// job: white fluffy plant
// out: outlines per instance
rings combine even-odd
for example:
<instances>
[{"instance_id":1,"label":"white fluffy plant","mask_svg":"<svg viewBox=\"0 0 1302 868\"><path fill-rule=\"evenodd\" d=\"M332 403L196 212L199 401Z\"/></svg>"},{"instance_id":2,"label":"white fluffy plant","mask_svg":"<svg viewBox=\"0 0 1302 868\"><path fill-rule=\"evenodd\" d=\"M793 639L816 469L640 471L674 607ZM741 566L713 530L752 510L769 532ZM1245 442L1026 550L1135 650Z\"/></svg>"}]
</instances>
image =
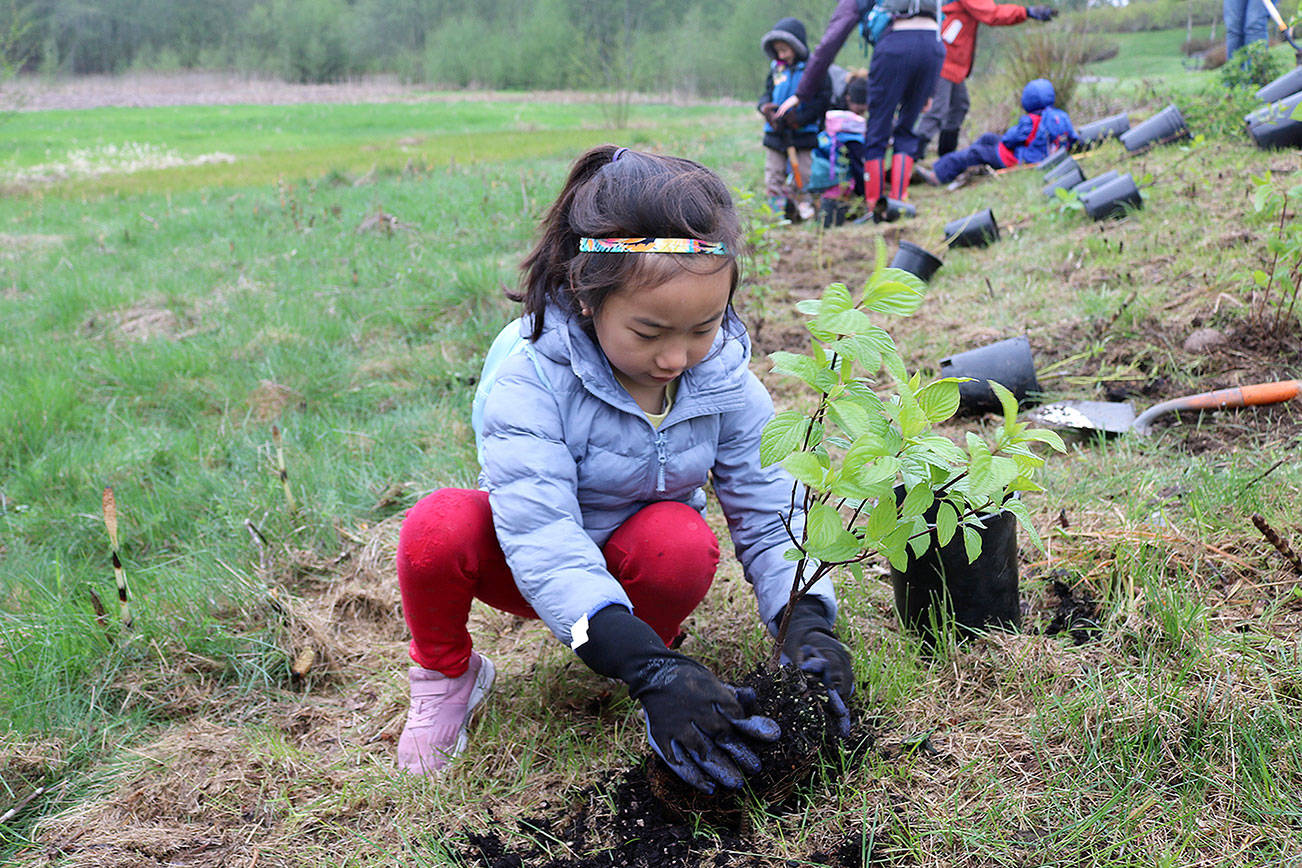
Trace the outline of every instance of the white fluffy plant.
<instances>
[{"instance_id":1,"label":"white fluffy plant","mask_svg":"<svg viewBox=\"0 0 1302 868\"><path fill-rule=\"evenodd\" d=\"M980 517L1006 510L1013 513L1036 547L1043 547L1019 493L1042 490L1033 479L1045 461L1033 449L1039 443L1064 453L1065 447L1056 432L1017 422L1017 400L1006 387L990 382L1002 405L1004 419L992 443L969 431L962 446L933 429L958 411L962 378L946 377L923 383L919 373L909 374L890 334L872 321L870 314L908 316L923 303L925 284L912 273L885 266L884 247L879 241L876 266L857 300L843 283L830 284L819 298L797 303L811 337L809 353L777 352L770 355L774 371L798 379L813 390L817 399L810 412L788 411L777 414L763 430L761 460L765 466L780 463L795 477L791 498L802 498L806 518L802 534L787 526L794 544L786 556L798 562L787 612L819 579L841 566L862 582L864 560L879 552L899 571L934 545L945 546L960 534L970 562L981 551ZM888 373L893 392L878 394L880 373ZM788 627L784 617L775 646L780 650Z\"/></svg>"}]
</instances>

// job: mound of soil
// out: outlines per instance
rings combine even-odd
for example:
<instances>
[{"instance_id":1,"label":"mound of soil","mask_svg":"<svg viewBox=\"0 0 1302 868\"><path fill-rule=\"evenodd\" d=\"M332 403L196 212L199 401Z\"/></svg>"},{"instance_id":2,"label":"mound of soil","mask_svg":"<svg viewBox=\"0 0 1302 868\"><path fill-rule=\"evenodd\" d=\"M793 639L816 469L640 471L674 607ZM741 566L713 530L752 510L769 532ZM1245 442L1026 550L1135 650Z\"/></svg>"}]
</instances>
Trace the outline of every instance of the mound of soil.
<instances>
[{"instance_id":1,"label":"mound of soil","mask_svg":"<svg viewBox=\"0 0 1302 868\"><path fill-rule=\"evenodd\" d=\"M632 868L692 868L709 865L719 868L786 864L786 860L756 855L757 847L748 842L754 817L793 808L799 794L817 781L833 779L843 767L845 754L855 757L871 747L871 735L855 726L847 740L838 737L834 719L826 709L826 689L790 666L774 672L760 669L742 683L757 691L757 711L778 721L784 737L772 745L756 745L764 768L749 778L745 792L721 791L709 797L682 782L659 758L651 754L631 770L610 773L605 779L581 790L570 804L549 815L518 819L515 832L504 836L500 831L463 832L462 856L468 863L485 868L604 868L623 865ZM803 864L845 866L867 865L862 833L857 829L828 851L810 854ZM563 844L567 855L557 856L557 844Z\"/></svg>"}]
</instances>

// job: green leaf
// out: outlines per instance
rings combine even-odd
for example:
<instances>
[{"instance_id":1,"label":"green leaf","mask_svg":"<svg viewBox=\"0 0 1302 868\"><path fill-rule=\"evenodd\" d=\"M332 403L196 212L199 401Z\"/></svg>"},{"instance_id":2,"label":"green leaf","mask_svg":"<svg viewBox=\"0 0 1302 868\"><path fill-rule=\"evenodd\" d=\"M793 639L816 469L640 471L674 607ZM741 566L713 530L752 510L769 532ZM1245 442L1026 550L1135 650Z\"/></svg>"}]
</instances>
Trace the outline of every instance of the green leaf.
<instances>
[{"instance_id":1,"label":"green leaf","mask_svg":"<svg viewBox=\"0 0 1302 868\"><path fill-rule=\"evenodd\" d=\"M796 303L796 309L801 313L812 316L816 316L819 312L821 302L820 299L802 299Z\"/></svg>"},{"instance_id":2,"label":"green leaf","mask_svg":"<svg viewBox=\"0 0 1302 868\"><path fill-rule=\"evenodd\" d=\"M916 312L923 302L925 284L917 277L899 269L887 268L871 277L865 288L864 296L860 304L863 309L880 313L906 316Z\"/></svg>"},{"instance_id":3,"label":"green leaf","mask_svg":"<svg viewBox=\"0 0 1302 868\"><path fill-rule=\"evenodd\" d=\"M1014 424L1018 413L1018 402L1012 391L994 380L987 380L988 384L1000 401L1006 426Z\"/></svg>"},{"instance_id":4,"label":"green leaf","mask_svg":"<svg viewBox=\"0 0 1302 868\"><path fill-rule=\"evenodd\" d=\"M820 315L816 321L818 327L839 335L856 335L872 327L872 322L862 310L851 309L825 315Z\"/></svg>"},{"instance_id":5,"label":"green leaf","mask_svg":"<svg viewBox=\"0 0 1302 868\"><path fill-rule=\"evenodd\" d=\"M979 532L971 526L965 524L962 529L965 551L969 563L974 562L980 554L982 546L982 542Z\"/></svg>"},{"instance_id":6,"label":"green leaf","mask_svg":"<svg viewBox=\"0 0 1302 868\"><path fill-rule=\"evenodd\" d=\"M799 561L806 556L798 547L790 547L784 551L783 556L785 560L795 562Z\"/></svg>"},{"instance_id":7,"label":"green leaf","mask_svg":"<svg viewBox=\"0 0 1302 868\"><path fill-rule=\"evenodd\" d=\"M907 525L899 525L888 536L881 540L880 549L887 557L892 567L900 571L907 569L909 561L908 550L908 545L911 534L911 527Z\"/></svg>"},{"instance_id":8,"label":"green leaf","mask_svg":"<svg viewBox=\"0 0 1302 868\"><path fill-rule=\"evenodd\" d=\"M934 501L934 495L930 486L924 483L919 483L910 488L899 509L901 516L910 518L924 514L931 506Z\"/></svg>"},{"instance_id":9,"label":"green leaf","mask_svg":"<svg viewBox=\"0 0 1302 868\"><path fill-rule=\"evenodd\" d=\"M853 439L857 439L863 435L871 433L874 429L874 416L857 399L850 397L829 402L827 407L828 415L832 422Z\"/></svg>"},{"instance_id":10,"label":"green leaf","mask_svg":"<svg viewBox=\"0 0 1302 868\"><path fill-rule=\"evenodd\" d=\"M898 516L894 496L880 498L870 514L865 529L867 536L872 539L881 539L893 530L897 524Z\"/></svg>"},{"instance_id":11,"label":"green leaf","mask_svg":"<svg viewBox=\"0 0 1302 868\"><path fill-rule=\"evenodd\" d=\"M856 561L847 565L847 569L856 585L863 585L865 580L865 574L862 562Z\"/></svg>"},{"instance_id":12,"label":"green leaf","mask_svg":"<svg viewBox=\"0 0 1302 868\"><path fill-rule=\"evenodd\" d=\"M1031 429L1023 433L1024 439L1045 443L1057 452L1064 453L1067 451L1066 446L1058 433L1049 429Z\"/></svg>"},{"instance_id":13,"label":"green leaf","mask_svg":"<svg viewBox=\"0 0 1302 868\"><path fill-rule=\"evenodd\" d=\"M765 425L761 436L760 457L761 465L766 467L780 462L793 452L804 447L812 420L800 413L792 411L786 411L778 414Z\"/></svg>"},{"instance_id":14,"label":"green leaf","mask_svg":"<svg viewBox=\"0 0 1302 868\"><path fill-rule=\"evenodd\" d=\"M845 529L840 514L831 506L822 502L815 502L809 509L806 515L806 546L812 556L826 562L835 562L848 560L858 555L861 549L860 541L855 535Z\"/></svg>"},{"instance_id":15,"label":"green leaf","mask_svg":"<svg viewBox=\"0 0 1302 868\"><path fill-rule=\"evenodd\" d=\"M936 534L938 542L942 547L948 544L953 537L958 525L958 514L953 505L946 501L942 501L938 508L936 523Z\"/></svg>"},{"instance_id":16,"label":"green leaf","mask_svg":"<svg viewBox=\"0 0 1302 868\"><path fill-rule=\"evenodd\" d=\"M931 383L919 391L916 396L917 402L928 420L932 423L938 423L949 419L957 412L960 402L959 378L946 378Z\"/></svg>"},{"instance_id":17,"label":"green leaf","mask_svg":"<svg viewBox=\"0 0 1302 868\"><path fill-rule=\"evenodd\" d=\"M928 416L913 397L902 392L901 396L902 400L898 412L898 422L901 434L904 438L909 439L919 436L927 429L929 422Z\"/></svg>"},{"instance_id":18,"label":"green leaf","mask_svg":"<svg viewBox=\"0 0 1302 868\"><path fill-rule=\"evenodd\" d=\"M883 486L889 487L893 485L901 463L892 456L871 456L864 451L856 452L852 449L842 460L840 478L837 493L842 496L847 496L865 499L883 494Z\"/></svg>"},{"instance_id":19,"label":"green leaf","mask_svg":"<svg viewBox=\"0 0 1302 868\"><path fill-rule=\"evenodd\" d=\"M820 491L824 490L826 474L826 460L811 452L796 452L784 459L782 465L793 477L803 484L813 489Z\"/></svg>"},{"instance_id":20,"label":"green leaf","mask_svg":"<svg viewBox=\"0 0 1302 868\"><path fill-rule=\"evenodd\" d=\"M917 436L905 450L905 454L933 466L948 468L966 463L967 457L963 450L947 437L939 434L930 433Z\"/></svg>"},{"instance_id":21,"label":"green leaf","mask_svg":"<svg viewBox=\"0 0 1302 868\"><path fill-rule=\"evenodd\" d=\"M799 379L819 391L824 391L820 384L825 381L829 374L825 366L821 365L814 359L804 355L783 351L777 351L769 355L773 371L779 373Z\"/></svg>"},{"instance_id":22,"label":"green leaf","mask_svg":"<svg viewBox=\"0 0 1302 868\"><path fill-rule=\"evenodd\" d=\"M1003 504L1003 508L1013 514L1020 525L1025 531L1032 544L1040 551L1044 550L1043 543L1033 523L1027 506L1018 498L1011 498Z\"/></svg>"}]
</instances>

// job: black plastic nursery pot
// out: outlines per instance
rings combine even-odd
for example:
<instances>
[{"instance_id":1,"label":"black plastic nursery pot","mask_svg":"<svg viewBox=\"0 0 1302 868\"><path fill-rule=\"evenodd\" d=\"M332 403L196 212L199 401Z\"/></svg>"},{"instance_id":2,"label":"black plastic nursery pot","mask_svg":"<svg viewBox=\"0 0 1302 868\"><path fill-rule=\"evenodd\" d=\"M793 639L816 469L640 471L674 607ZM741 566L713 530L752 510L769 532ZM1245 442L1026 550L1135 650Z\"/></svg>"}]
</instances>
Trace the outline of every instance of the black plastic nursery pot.
<instances>
[{"instance_id":1,"label":"black plastic nursery pot","mask_svg":"<svg viewBox=\"0 0 1302 868\"><path fill-rule=\"evenodd\" d=\"M1050 197L1054 196L1057 190L1071 190L1086 180L1081 168L1073 163L1072 167L1067 171L1056 174L1042 189L1043 194Z\"/></svg>"},{"instance_id":2,"label":"black plastic nursery pot","mask_svg":"<svg viewBox=\"0 0 1302 868\"><path fill-rule=\"evenodd\" d=\"M1245 122L1249 134L1258 148L1265 149L1292 148L1302 147L1302 122L1294 118L1294 114L1302 103L1302 92L1298 92L1284 99L1274 102L1245 116Z\"/></svg>"},{"instance_id":3,"label":"black plastic nursery pot","mask_svg":"<svg viewBox=\"0 0 1302 868\"><path fill-rule=\"evenodd\" d=\"M1046 176L1055 168L1070 157L1070 150L1063 148L1053 152L1044 160L1037 164L1040 169L1044 172Z\"/></svg>"},{"instance_id":4,"label":"black plastic nursery pot","mask_svg":"<svg viewBox=\"0 0 1302 868\"><path fill-rule=\"evenodd\" d=\"M897 612L904 626L931 644L951 625L960 636L969 636L978 630L1021 628L1019 589L1017 522L1011 511L1003 510L982 517L977 531L982 541L981 553L969 564L961 529L944 548L939 546L933 529L930 539L931 547L918 559L911 554L904 570L891 569L891 579Z\"/></svg>"},{"instance_id":5,"label":"black plastic nursery pot","mask_svg":"<svg viewBox=\"0 0 1302 868\"><path fill-rule=\"evenodd\" d=\"M1272 81L1261 88L1255 93L1256 98L1264 102L1272 103L1288 97L1302 90L1302 66L1299 66Z\"/></svg>"},{"instance_id":6,"label":"black plastic nursery pot","mask_svg":"<svg viewBox=\"0 0 1302 868\"><path fill-rule=\"evenodd\" d=\"M1069 175L1073 172L1079 172L1083 174L1083 170L1074 158L1069 156L1059 162L1044 174L1044 179L1046 183L1050 183L1065 175Z\"/></svg>"},{"instance_id":7,"label":"black plastic nursery pot","mask_svg":"<svg viewBox=\"0 0 1302 868\"><path fill-rule=\"evenodd\" d=\"M1108 170L1108 171L1094 177L1086 180L1072 188L1074 193L1079 197L1082 197L1093 190L1119 177L1119 173L1115 170Z\"/></svg>"},{"instance_id":8,"label":"black plastic nursery pot","mask_svg":"<svg viewBox=\"0 0 1302 868\"><path fill-rule=\"evenodd\" d=\"M824 198L821 200L822 224L825 228L844 225L849 209L849 204L838 199Z\"/></svg>"},{"instance_id":9,"label":"black plastic nursery pot","mask_svg":"<svg viewBox=\"0 0 1302 868\"><path fill-rule=\"evenodd\" d=\"M917 216L917 211L915 206L911 203L891 198L887 198L887 210L886 219L893 222L901 217L913 218Z\"/></svg>"},{"instance_id":10,"label":"black plastic nursery pot","mask_svg":"<svg viewBox=\"0 0 1302 868\"><path fill-rule=\"evenodd\" d=\"M1085 125L1077 129L1078 140L1074 146L1075 151L1086 150L1095 146L1112 137L1119 137L1130 129L1129 114L1123 112Z\"/></svg>"},{"instance_id":11,"label":"black plastic nursery pot","mask_svg":"<svg viewBox=\"0 0 1302 868\"><path fill-rule=\"evenodd\" d=\"M898 250L890 262L890 267L899 268L916 276L925 282L929 282L931 278L944 262L921 246L907 241L900 241Z\"/></svg>"},{"instance_id":12,"label":"black plastic nursery pot","mask_svg":"<svg viewBox=\"0 0 1302 868\"><path fill-rule=\"evenodd\" d=\"M969 377L970 381L959 384L960 396L960 408L974 412L1001 410L1001 405L987 381L993 380L1011 391L1022 405L1037 402L1041 390L1036 377L1031 347L1024 335L952 355L939 361L939 374L945 377Z\"/></svg>"},{"instance_id":13,"label":"black plastic nursery pot","mask_svg":"<svg viewBox=\"0 0 1302 868\"><path fill-rule=\"evenodd\" d=\"M1115 217L1123 217L1132 210L1142 208L1144 203L1137 187L1130 173L1125 173L1083 194L1080 199L1087 214L1096 221Z\"/></svg>"},{"instance_id":14,"label":"black plastic nursery pot","mask_svg":"<svg viewBox=\"0 0 1302 868\"><path fill-rule=\"evenodd\" d=\"M944 228L944 233L948 247L985 247L998 240L1000 236L998 226L991 209L987 208L969 215L947 223Z\"/></svg>"},{"instance_id":15,"label":"black plastic nursery pot","mask_svg":"<svg viewBox=\"0 0 1302 868\"><path fill-rule=\"evenodd\" d=\"M1165 144L1190 137L1190 132L1178 108L1173 103L1148 119L1121 134L1120 139L1127 151L1133 154L1161 144Z\"/></svg>"}]
</instances>

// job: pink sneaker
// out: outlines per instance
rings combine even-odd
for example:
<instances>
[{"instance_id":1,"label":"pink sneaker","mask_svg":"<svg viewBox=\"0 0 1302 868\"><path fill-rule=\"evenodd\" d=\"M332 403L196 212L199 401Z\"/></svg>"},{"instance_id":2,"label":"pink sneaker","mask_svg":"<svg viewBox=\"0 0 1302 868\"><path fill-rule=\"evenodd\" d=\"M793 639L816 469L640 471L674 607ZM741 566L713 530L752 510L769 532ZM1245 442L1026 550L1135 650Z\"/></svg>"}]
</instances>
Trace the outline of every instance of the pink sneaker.
<instances>
[{"instance_id":1,"label":"pink sneaker","mask_svg":"<svg viewBox=\"0 0 1302 868\"><path fill-rule=\"evenodd\" d=\"M495 678L495 669L491 661L476 652L472 652L468 669L458 678L450 678L435 671L416 666L410 667L411 705L406 724L398 742L398 765L415 774L427 775L436 774L466 748L468 740L466 728L473 713L487 695Z\"/></svg>"}]
</instances>

